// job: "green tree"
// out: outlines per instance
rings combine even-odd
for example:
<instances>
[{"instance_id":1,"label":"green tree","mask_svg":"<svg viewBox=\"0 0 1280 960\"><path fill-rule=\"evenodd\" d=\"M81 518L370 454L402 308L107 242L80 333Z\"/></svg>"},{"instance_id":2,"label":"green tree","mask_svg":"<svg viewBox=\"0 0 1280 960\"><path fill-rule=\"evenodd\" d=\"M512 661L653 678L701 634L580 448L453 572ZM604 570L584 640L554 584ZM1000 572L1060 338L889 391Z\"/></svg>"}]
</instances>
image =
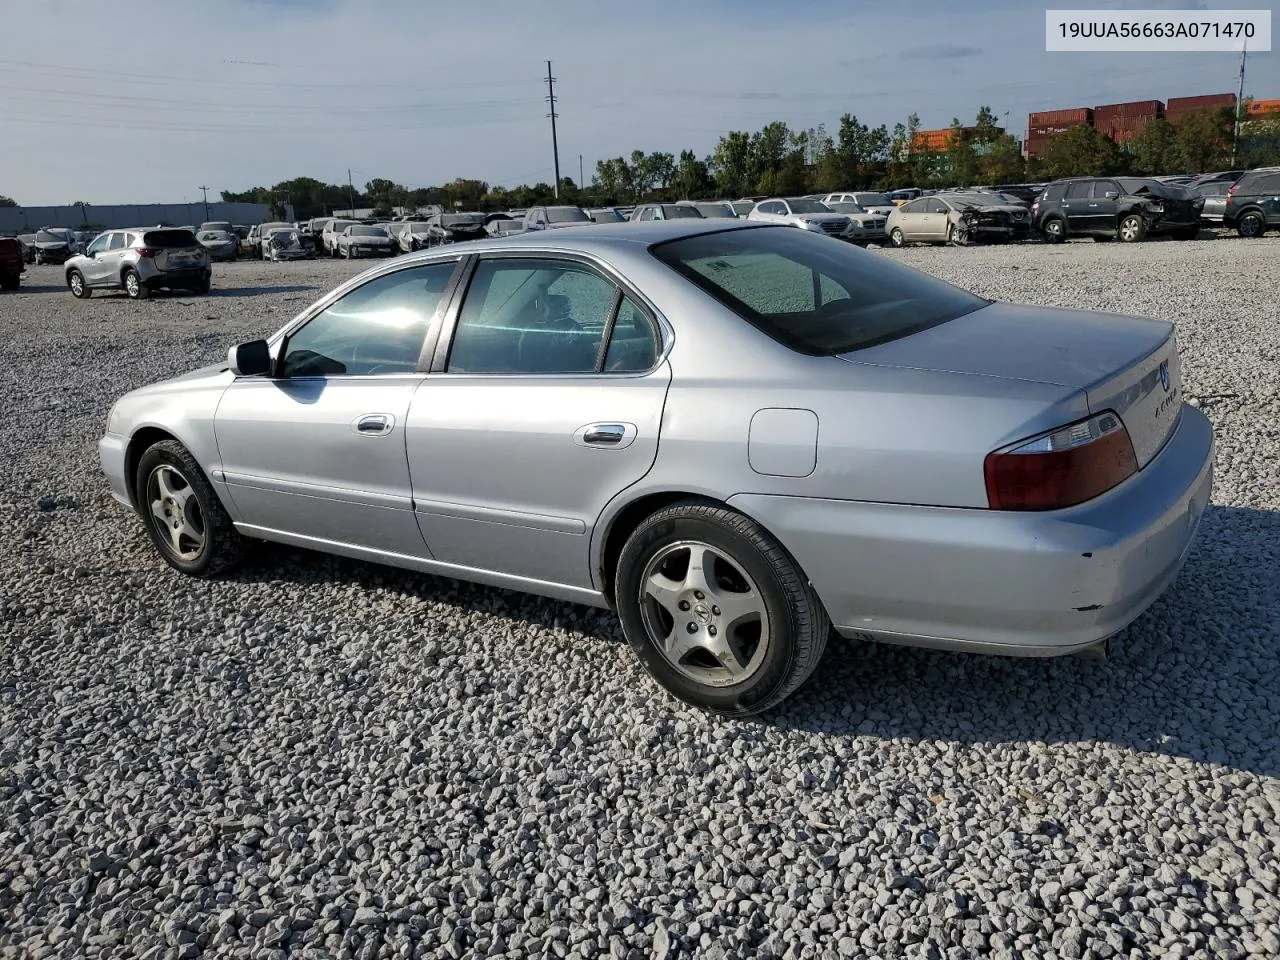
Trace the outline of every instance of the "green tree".
<instances>
[{"instance_id":1,"label":"green tree","mask_svg":"<svg viewBox=\"0 0 1280 960\"><path fill-rule=\"evenodd\" d=\"M976 118L974 128L970 137L971 143L977 146L989 145L995 143L1004 132L999 126L998 119L989 106L984 105L979 108Z\"/></svg>"},{"instance_id":2,"label":"green tree","mask_svg":"<svg viewBox=\"0 0 1280 960\"><path fill-rule=\"evenodd\" d=\"M977 168L975 153L963 126L958 118L953 118L950 127L951 134L948 143L945 168L936 171L935 176L940 185L953 186L957 185L968 186L974 182Z\"/></svg>"},{"instance_id":3,"label":"green tree","mask_svg":"<svg viewBox=\"0 0 1280 960\"><path fill-rule=\"evenodd\" d=\"M987 146L986 152L978 158L979 177L984 183L993 184L1009 183L1023 180L1026 175L1025 164L1018 140L1011 134L1003 133Z\"/></svg>"},{"instance_id":4,"label":"green tree","mask_svg":"<svg viewBox=\"0 0 1280 960\"><path fill-rule=\"evenodd\" d=\"M1130 145L1133 156L1133 164L1137 171L1149 175L1159 175L1177 172L1184 166L1185 159L1176 129L1164 118L1156 118L1144 124Z\"/></svg>"},{"instance_id":5,"label":"green tree","mask_svg":"<svg viewBox=\"0 0 1280 960\"><path fill-rule=\"evenodd\" d=\"M697 158L692 150L683 150L680 155L675 171L673 185L680 199L697 199L708 195L714 188L709 173L709 164Z\"/></svg>"},{"instance_id":6,"label":"green tree","mask_svg":"<svg viewBox=\"0 0 1280 960\"><path fill-rule=\"evenodd\" d=\"M1073 176L1094 176L1117 173L1123 169L1123 161L1114 142L1088 125L1078 125L1048 141L1043 152L1041 169L1044 176L1050 179Z\"/></svg>"},{"instance_id":7,"label":"green tree","mask_svg":"<svg viewBox=\"0 0 1280 960\"><path fill-rule=\"evenodd\" d=\"M914 152L913 148L921 126L920 118L914 112L908 116L905 132L906 160L908 167L908 175L910 179L921 180L923 163L921 155Z\"/></svg>"},{"instance_id":8,"label":"green tree","mask_svg":"<svg viewBox=\"0 0 1280 960\"><path fill-rule=\"evenodd\" d=\"M6 207L10 208L18 206L17 202L7 196L0 195L0 207Z\"/></svg>"},{"instance_id":9,"label":"green tree","mask_svg":"<svg viewBox=\"0 0 1280 960\"><path fill-rule=\"evenodd\" d=\"M722 193L736 198L749 194L753 191L752 140L750 133L739 131L732 131L718 141L712 159L713 173L717 186Z\"/></svg>"},{"instance_id":10,"label":"green tree","mask_svg":"<svg viewBox=\"0 0 1280 960\"><path fill-rule=\"evenodd\" d=\"M1181 118L1178 126L1176 140L1187 172L1198 173L1226 166L1230 161L1234 122L1234 113L1229 107L1194 112Z\"/></svg>"},{"instance_id":11,"label":"green tree","mask_svg":"<svg viewBox=\"0 0 1280 960\"><path fill-rule=\"evenodd\" d=\"M777 188L777 180L789 152L793 147L793 137L786 123L781 121L773 121L751 136L751 161L753 178L757 189L764 193L779 192ZM767 185L774 189L766 189Z\"/></svg>"}]
</instances>

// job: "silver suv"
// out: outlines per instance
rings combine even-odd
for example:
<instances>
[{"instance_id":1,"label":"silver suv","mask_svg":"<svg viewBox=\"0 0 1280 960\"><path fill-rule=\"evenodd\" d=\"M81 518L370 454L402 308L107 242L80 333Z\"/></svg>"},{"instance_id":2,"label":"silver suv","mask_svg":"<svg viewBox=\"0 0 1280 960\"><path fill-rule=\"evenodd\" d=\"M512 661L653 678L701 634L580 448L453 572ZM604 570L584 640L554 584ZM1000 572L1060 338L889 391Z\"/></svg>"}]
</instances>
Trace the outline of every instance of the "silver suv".
<instances>
[{"instance_id":1,"label":"silver suv","mask_svg":"<svg viewBox=\"0 0 1280 960\"><path fill-rule=\"evenodd\" d=\"M183 289L199 294L209 293L212 272L208 253L190 230L171 228L132 228L109 230L99 235L82 255L72 257L65 265L66 282L73 295L82 299L90 297L94 288L123 289L131 299L145 299L156 288Z\"/></svg>"}]
</instances>

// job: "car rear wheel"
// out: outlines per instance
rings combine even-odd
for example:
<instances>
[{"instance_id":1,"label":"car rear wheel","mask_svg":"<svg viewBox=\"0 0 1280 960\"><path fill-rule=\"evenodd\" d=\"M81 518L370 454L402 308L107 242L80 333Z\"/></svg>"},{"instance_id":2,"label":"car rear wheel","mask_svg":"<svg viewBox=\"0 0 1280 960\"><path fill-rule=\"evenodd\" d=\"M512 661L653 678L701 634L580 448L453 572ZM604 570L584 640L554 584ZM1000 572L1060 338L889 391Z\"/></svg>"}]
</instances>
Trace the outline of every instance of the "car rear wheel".
<instances>
[{"instance_id":1,"label":"car rear wheel","mask_svg":"<svg viewBox=\"0 0 1280 960\"><path fill-rule=\"evenodd\" d=\"M1146 224L1142 217L1136 213L1123 216L1118 225L1117 234L1119 241L1129 243L1138 242L1144 239L1146 234Z\"/></svg>"},{"instance_id":2,"label":"car rear wheel","mask_svg":"<svg viewBox=\"0 0 1280 960\"><path fill-rule=\"evenodd\" d=\"M686 499L661 510L642 522L628 539L620 555L614 588L618 611L627 640L652 676L670 693L683 701L722 715L744 716L762 712L782 702L814 672L831 629L824 608L796 563L772 537L749 518L712 502Z\"/></svg>"},{"instance_id":3,"label":"car rear wheel","mask_svg":"<svg viewBox=\"0 0 1280 960\"><path fill-rule=\"evenodd\" d=\"M92 290L88 287L82 274L79 270L73 269L68 273L67 280L68 286L73 296L79 299L88 299L92 294Z\"/></svg>"},{"instance_id":4,"label":"car rear wheel","mask_svg":"<svg viewBox=\"0 0 1280 960\"><path fill-rule=\"evenodd\" d=\"M1060 218L1056 217L1052 217L1045 220L1041 228L1044 238L1047 243L1060 243L1064 241L1065 237L1065 222Z\"/></svg>"},{"instance_id":5,"label":"car rear wheel","mask_svg":"<svg viewBox=\"0 0 1280 960\"><path fill-rule=\"evenodd\" d=\"M153 444L142 455L135 476L135 500L151 540L163 559L172 567L191 576L213 577L240 561L243 551L243 541L196 461L181 443L170 439Z\"/></svg>"},{"instance_id":6,"label":"car rear wheel","mask_svg":"<svg viewBox=\"0 0 1280 960\"><path fill-rule=\"evenodd\" d=\"M890 232L889 236L890 242L893 247L901 248L905 246L905 238L900 228L895 227Z\"/></svg>"},{"instance_id":7,"label":"car rear wheel","mask_svg":"<svg viewBox=\"0 0 1280 960\"><path fill-rule=\"evenodd\" d=\"M1266 227L1265 221L1261 213L1256 211L1249 211L1238 220L1237 227L1238 235L1243 238L1251 238L1260 237L1265 233Z\"/></svg>"},{"instance_id":8,"label":"car rear wheel","mask_svg":"<svg viewBox=\"0 0 1280 960\"><path fill-rule=\"evenodd\" d=\"M138 273L131 268L126 270L123 276L123 283L126 294L132 299L138 300L147 299L150 293L149 288L142 282Z\"/></svg>"}]
</instances>

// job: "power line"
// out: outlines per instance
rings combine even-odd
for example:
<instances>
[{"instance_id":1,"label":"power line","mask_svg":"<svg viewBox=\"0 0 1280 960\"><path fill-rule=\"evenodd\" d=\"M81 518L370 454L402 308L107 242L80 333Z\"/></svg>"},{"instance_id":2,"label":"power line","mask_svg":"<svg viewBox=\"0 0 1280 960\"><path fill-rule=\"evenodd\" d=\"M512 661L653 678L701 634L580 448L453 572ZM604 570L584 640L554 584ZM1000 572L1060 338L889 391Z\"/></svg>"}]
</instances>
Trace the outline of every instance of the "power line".
<instances>
[{"instance_id":1,"label":"power line","mask_svg":"<svg viewBox=\"0 0 1280 960\"><path fill-rule=\"evenodd\" d=\"M209 211L207 195L209 187L202 185L197 188L202 191L204 211L204 217L205 221L209 221Z\"/></svg>"},{"instance_id":2,"label":"power line","mask_svg":"<svg viewBox=\"0 0 1280 960\"><path fill-rule=\"evenodd\" d=\"M552 61L548 60L546 81L548 86L548 95L546 99L550 108L549 116L551 123L551 131L553 146L554 186L553 184L554 197L558 200L560 196L560 175L558 155L558 143L556 129L557 114L555 109L556 99L554 88L555 78L551 75Z\"/></svg>"}]
</instances>

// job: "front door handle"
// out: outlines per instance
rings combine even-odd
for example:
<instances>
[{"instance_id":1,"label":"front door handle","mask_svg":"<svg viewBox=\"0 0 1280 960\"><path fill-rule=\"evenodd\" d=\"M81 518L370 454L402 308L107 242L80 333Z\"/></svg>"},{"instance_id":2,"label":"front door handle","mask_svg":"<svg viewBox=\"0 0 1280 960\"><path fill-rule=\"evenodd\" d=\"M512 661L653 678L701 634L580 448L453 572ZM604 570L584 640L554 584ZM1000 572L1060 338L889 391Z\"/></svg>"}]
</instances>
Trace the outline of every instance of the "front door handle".
<instances>
[{"instance_id":1,"label":"front door handle","mask_svg":"<svg viewBox=\"0 0 1280 960\"><path fill-rule=\"evenodd\" d=\"M355 432L363 436L376 436L388 434L394 427L395 418L389 414L368 414L360 417L352 424Z\"/></svg>"}]
</instances>

